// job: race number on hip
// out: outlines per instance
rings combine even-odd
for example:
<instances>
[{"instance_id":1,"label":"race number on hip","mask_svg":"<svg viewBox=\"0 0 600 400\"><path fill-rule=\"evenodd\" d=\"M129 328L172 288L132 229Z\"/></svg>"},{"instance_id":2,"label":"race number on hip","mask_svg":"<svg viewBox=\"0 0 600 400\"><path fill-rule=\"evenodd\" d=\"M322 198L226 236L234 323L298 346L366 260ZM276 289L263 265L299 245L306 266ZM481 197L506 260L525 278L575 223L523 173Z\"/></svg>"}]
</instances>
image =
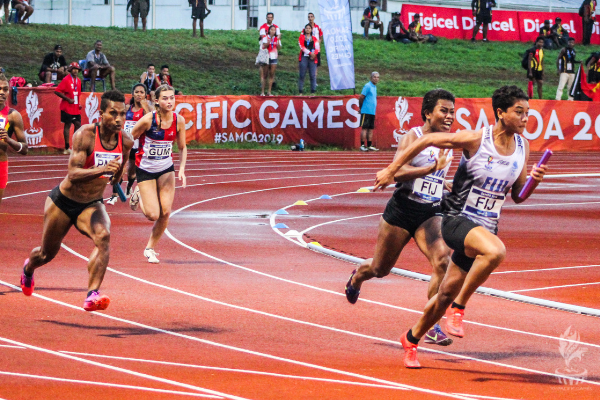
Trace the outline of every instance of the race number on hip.
<instances>
[{"instance_id":1,"label":"race number on hip","mask_svg":"<svg viewBox=\"0 0 600 400\"><path fill-rule=\"evenodd\" d=\"M467 198L463 211L466 214L483 217L495 220L499 218L501 209L505 199L504 193L494 192L490 191L474 186L473 186Z\"/></svg>"},{"instance_id":2,"label":"race number on hip","mask_svg":"<svg viewBox=\"0 0 600 400\"><path fill-rule=\"evenodd\" d=\"M429 175L422 178L418 178L414 180L413 187L413 193L418 197L428 201L435 202L440 201L442 197L443 191L443 187L444 179L439 177Z\"/></svg>"}]
</instances>

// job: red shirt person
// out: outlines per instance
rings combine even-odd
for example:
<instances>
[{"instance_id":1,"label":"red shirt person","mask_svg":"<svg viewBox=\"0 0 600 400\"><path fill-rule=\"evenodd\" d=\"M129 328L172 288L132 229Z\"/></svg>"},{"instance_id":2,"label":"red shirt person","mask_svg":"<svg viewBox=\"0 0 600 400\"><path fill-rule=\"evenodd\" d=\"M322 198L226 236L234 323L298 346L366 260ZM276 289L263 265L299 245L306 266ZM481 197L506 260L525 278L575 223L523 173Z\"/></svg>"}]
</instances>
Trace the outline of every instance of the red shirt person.
<instances>
[{"instance_id":1,"label":"red shirt person","mask_svg":"<svg viewBox=\"0 0 600 400\"><path fill-rule=\"evenodd\" d=\"M55 90L55 94L62 99L60 104L61 116L61 121L64 125L63 134L65 143L64 154L72 153L69 148L70 127L74 124L74 132L80 128L81 124L81 117L80 112L81 108L80 99L82 81L77 77L82 67L76 62L72 62L68 68L69 74L62 80Z\"/></svg>"},{"instance_id":2,"label":"red shirt person","mask_svg":"<svg viewBox=\"0 0 600 400\"><path fill-rule=\"evenodd\" d=\"M271 11L266 14L266 18L267 22L262 25L259 29L259 41L261 41L268 33L269 32L269 28L273 25L276 27L276 35L278 39L281 39L281 33L280 29L277 25L273 24L274 17L274 15Z\"/></svg>"}]
</instances>

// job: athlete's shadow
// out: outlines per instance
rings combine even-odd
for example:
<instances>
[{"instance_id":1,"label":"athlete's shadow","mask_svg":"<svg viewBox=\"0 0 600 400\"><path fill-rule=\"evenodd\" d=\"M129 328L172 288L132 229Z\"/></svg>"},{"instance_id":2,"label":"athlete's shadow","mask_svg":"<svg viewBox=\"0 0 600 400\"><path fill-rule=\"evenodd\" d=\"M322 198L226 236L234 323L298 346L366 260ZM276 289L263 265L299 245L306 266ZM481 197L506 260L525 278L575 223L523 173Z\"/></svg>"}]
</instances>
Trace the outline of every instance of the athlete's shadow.
<instances>
[{"instance_id":1,"label":"athlete's shadow","mask_svg":"<svg viewBox=\"0 0 600 400\"><path fill-rule=\"evenodd\" d=\"M125 338L131 336L151 335L164 334L162 332L140 327L113 327L98 325L87 325L74 323L70 323L54 320L43 320L39 322L54 324L53 325L78 329L92 330L98 333L98 336L102 336L112 338ZM169 332L182 333L203 333L216 334L226 332L227 330L204 326L187 326L183 327L163 327L159 328Z\"/></svg>"}]
</instances>

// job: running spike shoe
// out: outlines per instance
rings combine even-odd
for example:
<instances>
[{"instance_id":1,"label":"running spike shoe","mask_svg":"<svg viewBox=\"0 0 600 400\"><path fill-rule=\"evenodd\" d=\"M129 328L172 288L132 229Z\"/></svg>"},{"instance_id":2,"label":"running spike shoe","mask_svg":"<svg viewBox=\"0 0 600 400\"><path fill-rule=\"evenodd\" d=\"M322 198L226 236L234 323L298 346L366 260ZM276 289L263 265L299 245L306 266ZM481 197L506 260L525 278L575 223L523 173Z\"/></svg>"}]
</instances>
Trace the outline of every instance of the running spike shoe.
<instances>
[{"instance_id":1,"label":"running spike shoe","mask_svg":"<svg viewBox=\"0 0 600 400\"><path fill-rule=\"evenodd\" d=\"M401 336L400 341L405 352L404 359L404 364L406 368L417 369L421 368L421 364L419 362L417 358L417 350L418 346L408 341L407 336L408 330Z\"/></svg>"},{"instance_id":2,"label":"running spike shoe","mask_svg":"<svg viewBox=\"0 0 600 400\"><path fill-rule=\"evenodd\" d=\"M445 333L442 330L439 324L435 324L433 328L428 331L425 336L424 342L428 344L434 344L442 346L447 346L452 344L453 340L447 337Z\"/></svg>"},{"instance_id":3,"label":"running spike shoe","mask_svg":"<svg viewBox=\"0 0 600 400\"><path fill-rule=\"evenodd\" d=\"M351 304L355 304L357 302L360 292L359 290L354 289L351 283L353 277L357 271L356 268L352 273L349 279L345 288L345 292L347 299Z\"/></svg>"},{"instance_id":4,"label":"running spike shoe","mask_svg":"<svg viewBox=\"0 0 600 400\"><path fill-rule=\"evenodd\" d=\"M97 291L92 291L92 293L88 296L84 302L83 306L84 310L91 312L92 311L105 310L109 306L110 302L110 298L106 295L102 295Z\"/></svg>"},{"instance_id":5,"label":"running spike shoe","mask_svg":"<svg viewBox=\"0 0 600 400\"><path fill-rule=\"evenodd\" d=\"M448 334L461 338L464 337L463 320L464 315L464 311L457 308L450 307L447 312L446 317L447 317L446 322L446 327Z\"/></svg>"},{"instance_id":6,"label":"running spike shoe","mask_svg":"<svg viewBox=\"0 0 600 400\"><path fill-rule=\"evenodd\" d=\"M23 294L27 296L31 296L34 290L34 279L33 274L31 277L27 277L25 274L23 269L20 281L21 287ZM24 269L27 264L28 264L29 260L28 258L27 258L24 263Z\"/></svg>"}]
</instances>

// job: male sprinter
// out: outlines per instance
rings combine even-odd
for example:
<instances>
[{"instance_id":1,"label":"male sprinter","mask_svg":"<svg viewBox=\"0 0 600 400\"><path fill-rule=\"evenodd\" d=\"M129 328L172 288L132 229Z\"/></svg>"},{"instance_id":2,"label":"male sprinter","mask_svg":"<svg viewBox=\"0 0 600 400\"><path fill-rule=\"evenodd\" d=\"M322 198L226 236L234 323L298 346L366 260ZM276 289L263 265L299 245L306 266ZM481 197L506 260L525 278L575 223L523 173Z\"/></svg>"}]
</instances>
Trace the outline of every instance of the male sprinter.
<instances>
[{"instance_id":1,"label":"male sprinter","mask_svg":"<svg viewBox=\"0 0 600 400\"><path fill-rule=\"evenodd\" d=\"M8 164L7 151L9 147L16 152L22 155L27 155L28 149L23 130L24 125L20 113L8 107L7 100L9 93L9 86L8 79L0 72L0 204L8 181ZM16 140L11 137L14 133Z\"/></svg>"},{"instance_id":2,"label":"male sprinter","mask_svg":"<svg viewBox=\"0 0 600 400\"><path fill-rule=\"evenodd\" d=\"M104 93L101 98L100 123L83 125L73 136L73 145L68 167L68 174L60 184L51 191L45 203L43 236L41 246L33 249L25 263L21 277L21 287L24 294L29 297L34 291L33 274L35 270L51 261L59 251L63 239L73 225L83 234L91 238L95 246L88 263L89 276L87 297L82 307L87 311L105 310L111 301L107 296L98 294L109 261L110 219L101 200L107 183L120 182L124 165L123 160L127 160L133 143L132 135L121 132L126 116L125 97L121 92L114 90Z\"/></svg>"}]
</instances>

